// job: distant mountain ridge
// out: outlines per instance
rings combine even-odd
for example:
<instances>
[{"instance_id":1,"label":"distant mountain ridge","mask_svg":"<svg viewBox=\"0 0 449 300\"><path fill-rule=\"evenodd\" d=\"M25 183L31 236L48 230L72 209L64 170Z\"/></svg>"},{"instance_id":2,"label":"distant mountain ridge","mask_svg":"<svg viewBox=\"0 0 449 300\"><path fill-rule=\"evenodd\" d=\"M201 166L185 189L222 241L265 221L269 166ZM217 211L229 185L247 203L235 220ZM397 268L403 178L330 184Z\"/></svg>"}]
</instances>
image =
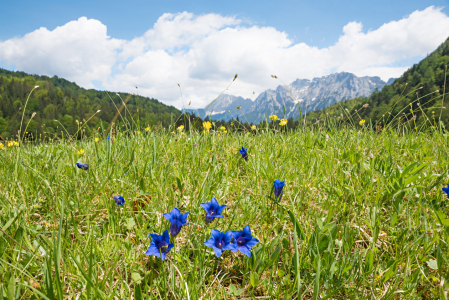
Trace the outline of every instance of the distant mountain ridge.
<instances>
[{"instance_id":1,"label":"distant mountain ridge","mask_svg":"<svg viewBox=\"0 0 449 300\"><path fill-rule=\"evenodd\" d=\"M378 124L382 126L392 121L397 122L407 122L413 117L415 121L418 125L426 123L428 124L438 122L441 114L441 120L448 129L449 125L448 93L449 89L448 86L449 77L446 71L446 67L449 63L449 37L438 48L418 63L412 66L391 84L384 87L381 91L373 93L370 97L359 97L350 101L346 101L340 105L334 105L322 110L314 112L307 116L310 120L325 119L328 115L333 117L345 114L345 110L354 111L358 111L355 121L360 119L365 119L367 123Z\"/></svg>"},{"instance_id":2,"label":"distant mountain ridge","mask_svg":"<svg viewBox=\"0 0 449 300\"><path fill-rule=\"evenodd\" d=\"M268 115L275 114L280 117L284 117L284 106L285 108L285 118L299 118L300 114L297 103L301 104L302 113L322 109L338 102L355 98L362 96L370 96L376 89L381 90L387 83L382 80L378 77L358 77L351 73L341 72L311 79L313 80L301 79L297 79L286 87L280 84L275 90L269 89L259 94L255 101L231 95L225 94L221 95L216 101L209 105L206 112L202 109L190 109L185 111L199 115L204 113L212 119L217 120L229 120L237 117L241 120L253 123L258 123L264 120ZM241 109L235 109L240 105Z\"/></svg>"}]
</instances>

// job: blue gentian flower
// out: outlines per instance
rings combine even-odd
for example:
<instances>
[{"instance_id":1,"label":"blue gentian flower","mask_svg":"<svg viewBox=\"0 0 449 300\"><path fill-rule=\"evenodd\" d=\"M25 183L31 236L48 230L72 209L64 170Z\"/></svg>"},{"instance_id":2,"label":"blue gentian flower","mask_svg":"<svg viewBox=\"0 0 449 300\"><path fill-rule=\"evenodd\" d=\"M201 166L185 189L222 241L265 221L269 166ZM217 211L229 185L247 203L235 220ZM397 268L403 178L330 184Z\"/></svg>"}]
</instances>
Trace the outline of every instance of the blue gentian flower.
<instances>
[{"instance_id":1,"label":"blue gentian flower","mask_svg":"<svg viewBox=\"0 0 449 300\"><path fill-rule=\"evenodd\" d=\"M228 250L233 250L235 247L233 243L231 243L231 242L233 235L232 231L228 231L225 233L223 233L215 229L212 229L211 233L212 237L203 244L208 247L212 247L217 257L220 257L223 251Z\"/></svg>"},{"instance_id":2,"label":"blue gentian flower","mask_svg":"<svg viewBox=\"0 0 449 300\"><path fill-rule=\"evenodd\" d=\"M281 181L277 179L274 182L274 195L276 199L280 202L283 194L283 192L282 190L285 184L285 181Z\"/></svg>"},{"instance_id":3,"label":"blue gentian flower","mask_svg":"<svg viewBox=\"0 0 449 300\"><path fill-rule=\"evenodd\" d=\"M449 196L449 184L448 187L443 187L442 189L445 194Z\"/></svg>"},{"instance_id":4,"label":"blue gentian flower","mask_svg":"<svg viewBox=\"0 0 449 300\"><path fill-rule=\"evenodd\" d=\"M259 241L258 239L252 237L251 231L249 225L246 225L242 231L232 231L233 237L233 241L235 248L231 252L235 252L239 251L249 257L251 257L251 253L249 249L250 249L256 245Z\"/></svg>"},{"instance_id":5,"label":"blue gentian flower","mask_svg":"<svg viewBox=\"0 0 449 300\"><path fill-rule=\"evenodd\" d=\"M76 166L81 169L86 170L88 170L89 166L87 163L76 163Z\"/></svg>"},{"instance_id":6,"label":"blue gentian flower","mask_svg":"<svg viewBox=\"0 0 449 300\"><path fill-rule=\"evenodd\" d=\"M115 201L117 206L124 206L125 201L124 197L116 195L114 195L113 198Z\"/></svg>"},{"instance_id":7,"label":"blue gentian flower","mask_svg":"<svg viewBox=\"0 0 449 300\"><path fill-rule=\"evenodd\" d=\"M244 148L242 145L242 149L239 150L239 152L240 152L242 156L245 160L246 162L248 159L248 157L247 148Z\"/></svg>"},{"instance_id":8,"label":"blue gentian flower","mask_svg":"<svg viewBox=\"0 0 449 300\"><path fill-rule=\"evenodd\" d=\"M150 234L152 239L151 244L149 248L145 254L148 255L153 255L159 257L164 261L168 252L174 247L174 243L170 243L170 237L168 231L169 230L165 230L162 235L154 234Z\"/></svg>"},{"instance_id":9,"label":"blue gentian flower","mask_svg":"<svg viewBox=\"0 0 449 300\"><path fill-rule=\"evenodd\" d=\"M176 208L173 208L171 213L167 213L163 214L166 219L171 223L170 229L170 233L172 237L176 237L179 233L183 225L189 225L189 223L186 223L187 216L189 215L189 211L184 214L181 213L179 209L175 207Z\"/></svg>"},{"instance_id":10,"label":"blue gentian flower","mask_svg":"<svg viewBox=\"0 0 449 300\"><path fill-rule=\"evenodd\" d=\"M215 218L224 218L224 217L221 213L227 205L222 205L220 206L215 198L212 198L210 203L201 203L201 205L206 211L206 222L208 223L212 222Z\"/></svg>"}]
</instances>

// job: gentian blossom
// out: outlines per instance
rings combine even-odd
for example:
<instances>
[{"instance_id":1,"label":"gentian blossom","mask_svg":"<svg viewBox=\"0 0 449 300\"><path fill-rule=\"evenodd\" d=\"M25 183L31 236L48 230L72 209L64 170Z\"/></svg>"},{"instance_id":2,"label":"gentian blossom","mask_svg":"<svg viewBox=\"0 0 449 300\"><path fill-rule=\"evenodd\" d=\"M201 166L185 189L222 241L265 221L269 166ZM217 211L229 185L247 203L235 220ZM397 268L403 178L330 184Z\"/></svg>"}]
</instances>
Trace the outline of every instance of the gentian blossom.
<instances>
[{"instance_id":1,"label":"gentian blossom","mask_svg":"<svg viewBox=\"0 0 449 300\"><path fill-rule=\"evenodd\" d=\"M124 206L125 200L123 196L114 195L113 198L115 201L117 206Z\"/></svg>"},{"instance_id":2,"label":"gentian blossom","mask_svg":"<svg viewBox=\"0 0 449 300\"><path fill-rule=\"evenodd\" d=\"M148 255L153 255L159 257L164 261L168 252L174 247L174 243L170 243L170 238L168 230L165 230L162 235L154 234L150 234L152 239L151 244L149 248L145 254Z\"/></svg>"},{"instance_id":3,"label":"gentian blossom","mask_svg":"<svg viewBox=\"0 0 449 300\"><path fill-rule=\"evenodd\" d=\"M89 166L87 163L76 163L76 166L81 169L86 170L88 170Z\"/></svg>"},{"instance_id":4,"label":"gentian blossom","mask_svg":"<svg viewBox=\"0 0 449 300\"><path fill-rule=\"evenodd\" d=\"M215 198L212 198L210 203L201 203L201 205L206 211L206 222L208 223L212 222L215 218L224 218L224 217L221 213L227 205L222 205L220 206Z\"/></svg>"},{"instance_id":5,"label":"gentian blossom","mask_svg":"<svg viewBox=\"0 0 449 300\"><path fill-rule=\"evenodd\" d=\"M285 184L285 181L281 181L277 179L274 182L274 195L276 199L280 202L283 194L283 192L282 190Z\"/></svg>"},{"instance_id":6,"label":"gentian blossom","mask_svg":"<svg viewBox=\"0 0 449 300\"><path fill-rule=\"evenodd\" d=\"M179 233L180 232L183 225L189 225L189 223L186 223L187 216L189 215L189 212L182 214L179 209L175 207L175 208L172 209L171 213L167 213L163 214L166 219L171 223L170 229L170 233L172 237L176 237Z\"/></svg>"},{"instance_id":7,"label":"gentian blossom","mask_svg":"<svg viewBox=\"0 0 449 300\"><path fill-rule=\"evenodd\" d=\"M251 257L251 253L249 249L250 249L256 245L259 241L258 239L252 237L251 231L249 225L246 225L242 231L232 231L233 237L233 241L235 248L231 252L235 252L239 251L249 257Z\"/></svg>"},{"instance_id":8,"label":"gentian blossom","mask_svg":"<svg viewBox=\"0 0 449 300\"><path fill-rule=\"evenodd\" d=\"M239 150L239 152L240 152L242 156L245 160L246 162L248 159L248 157L247 148L244 148L242 145L242 149Z\"/></svg>"},{"instance_id":9,"label":"gentian blossom","mask_svg":"<svg viewBox=\"0 0 449 300\"><path fill-rule=\"evenodd\" d=\"M448 187L443 187L442 189L445 194L449 196L449 184Z\"/></svg>"},{"instance_id":10,"label":"gentian blossom","mask_svg":"<svg viewBox=\"0 0 449 300\"><path fill-rule=\"evenodd\" d=\"M208 247L212 247L217 257L220 257L223 251L228 250L233 250L235 247L233 243L231 243L231 242L233 235L232 231L228 231L225 233L223 233L215 229L212 229L211 233L212 237L203 244Z\"/></svg>"}]
</instances>

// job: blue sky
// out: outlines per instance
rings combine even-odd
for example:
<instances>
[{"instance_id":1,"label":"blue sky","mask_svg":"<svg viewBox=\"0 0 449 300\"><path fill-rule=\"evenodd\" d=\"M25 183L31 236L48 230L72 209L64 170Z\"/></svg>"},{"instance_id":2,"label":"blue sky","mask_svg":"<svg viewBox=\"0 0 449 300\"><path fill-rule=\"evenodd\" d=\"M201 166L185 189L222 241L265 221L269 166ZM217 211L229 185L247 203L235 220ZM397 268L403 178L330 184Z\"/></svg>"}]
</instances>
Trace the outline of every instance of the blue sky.
<instances>
[{"instance_id":1,"label":"blue sky","mask_svg":"<svg viewBox=\"0 0 449 300\"><path fill-rule=\"evenodd\" d=\"M227 79L237 72L241 74L239 82L230 93L245 96L251 90L258 92L276 85L265 75L274 71L288 83L297 78L310 78L336 71L348 71L359 75L379 76L383 79L396 77L437 47L449 34L448 0L427 1L245 1L49 1L0 1L0 67L53 76L57 75L76 82L81 86L130 92L138 84L142 93L179 106L179 90L171 89L175 82L183 84L186 97L201 106L224 85Z\"/></svg>"},{"instance_id":2,"label":"blue sky","mask_svg":"<svg viewBox=\"0 0 449 300\"><path fill-rule=\"evenodd\" d=\"M376 28L387 22L400 19L416 10L422 10L430 6L443 7L442 11L449 15L449 1L441 0L430 1L420 0L336 1L324 0L308 1L271 1L264 0L252 1L197 1L119 1L115 0L103 1L66 1L48 0L39 2L19 0L15 1L1 1L0 7L3 12L0 21L0 40L5 40L17 36L21 36L40 27L45 27L50 30L83 16L99 20L108 27L108 34L116 38L125 39L130 39L143 34L152 26L163 13L175 13L186 11L197 14L217 13L223 15L234 15L241 19L247 20L252 24L262 26L274 26L277 30L286 32L295 42L305 41L310 45L320 47L326 47L335 43L341 34L342 27L351 21L363 22L364 29Z\"/></svg>"}]
</instances>

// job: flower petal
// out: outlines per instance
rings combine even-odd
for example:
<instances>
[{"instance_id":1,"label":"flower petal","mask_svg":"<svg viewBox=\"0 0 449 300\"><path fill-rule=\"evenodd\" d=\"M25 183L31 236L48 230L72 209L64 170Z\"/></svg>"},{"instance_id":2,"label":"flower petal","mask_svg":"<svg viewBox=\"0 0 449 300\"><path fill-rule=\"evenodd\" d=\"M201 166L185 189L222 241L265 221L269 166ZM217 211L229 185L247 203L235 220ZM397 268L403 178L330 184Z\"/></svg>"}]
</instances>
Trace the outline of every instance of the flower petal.
<instances>
[{"instance_id":1,"label":"flower petal","mask_svg":"<svg viewBox=\"0 0 449 300\"><path fill-rule=\"evenodd\" d=\"M165 253L167 253L174 247L174 243L170 243L169 242L168 247Z\"/></svg>"},{"instance_id":2,"label":"flower petal","mask_svg":"<svg viewBox=\"0 0 449 300\"><path fill-rule=\"evenodd\" d=\"M242 232L243 231L231 231L234 238L235 239L239 238L241 236Z\"/></svg>"},{"instance_id":3,"label":"flower petal","mask_svg":"<svg viewBox=\"0 0 449 300\"><path fill-rule=\"evenodd\" d=\"M163 216L171 223L173 223L174 219L172 213L164 213Z\"/></svg>"},{"instance_id":4,"label":"flower petal","mask_svg":"<svg viewBox=\"0 0 449 300\"><path fill-rule=\"evenodd\" d=\"M230 243L232 238L233 238L233 232L231 231L227 231L224 235L224 240L225 244L229 244Z\"/></svg>"},{"instance_id":5,"label":"flower petal","mask_svg":"<svg viewBox=\"0 0 449 300\"><path fill-rule=\"evenodd\" d=\"M231 250L231 251L235 249L236 248L235 244L231 243L230 243L226 245L224 245L226 246L222 248L223 251L227 250Z\"/></svg>"},{"instance_id":6,"label":"flower petal","mask_svg":"<svg viewBox=\"0 0 449 300\"><path fill-rule=\"evenodd\" d=\"M164 261L167 255L166 253L161 253L162 257L161 256L162 260L163 261Z\"/></svg>"},{"instance_id":7,"label":"flower petal","mask_svg":"<svg viewBox=\"0 0 449 300\"><path fill-rule=\"evenodd\" d=\"M152 237L152 242L155 242L156 243L161 241L162 240L162 236L157 234L151 234L150 232L151 239Z\"/></svg>"},{"instance_id":8,"label":"flower petal","mask_svg":"<svg viewBox=\"0 0 449 300\"><path fill-rule=\"evenodd\" d=\"M210 204L211 205L210 208L214 208L214 209L219 206L219 205L216 199L214 198L212 198Z\"/></svg>"},{"instance_id":9,"label":"flower petal","mask_svg":"<svg viewBox=\"0 0 449 300\"><path fill-rule=\"evenodd\" d=\"M251 236L251 231L249 225L247 225L243 228L243 232L246 236L247 235Z\"/></svg>"},{"instance_id":10,"label":"flower petal","mask_svg":"<svg viewBox=\"0 0 449 300\"><path fill-rule=\"evenodd\" d=\"M238 247L238 250L242 253L249 257L251 257L251 253L248 249L248 248L241 246L243 247Z\"/></svg>"},{"instance_id":11,"label":"flower petal","mask_svg":"<svg viewBox=\"0 0 449 300\"><path fill-rule=\"evenodd\" d=\"M255 238L252 238L251 240L246 243L246 247L251 248L255 246L255 245L259 243L259 240Z\"/></svg>"},{"instance_id":12,"label":"flower petal","mask_svg":"<svg viewBox=\"0 0 449 300\"><path fill-rule=\"evenodd\" d=\"M215 240L221 240L222 236L222 234L219 230L213 229L211 230L211 234Z\"/></svg>"},{"instance_id":13,"label":"flower petal","mask_svg":"<svg viewBox=\"0 0 449 300\"><path fill-rule=\"evenodd\" d=\"M220 206L219 206L216 212L218 213L216 214L221 214L221 213L224 209L224 207L225 209L227 205L222 205Z\"/></svg>"},{"instance_id":14,"label":"flower petal","mask_svg":"<svg viewBox=\"0 0 449 300\"><path fill-rule=\"evenodd\" d=\"M154 255L159 254L159 252L156 246L152 243L148 249L145 254L148 255Z\"/></svg>"},{"instance_id":15,"label":"flower petal","mask_svg":"<svg viewBox=\"0 0 449 300\"><path fill-rule=\"evenodd\" d=\"M170 237L168 229L164 231L162 237L162 239L166 241L168 244L170 240Z\"/></svg>"},{"instance_id":16,"label":"flower petal","mask_svg":"<svg viewBox=\"0 0 449 300\"><path fill-rule=\"evenodd\" d=\"M220 257L223 251L220 249L216 247L213 247L213 249L217 258Z\"/></svg>"},{"instance_id":17,"label":"flower petal","mask_svg":"<svg viewBox=\"0 0 449 300\"><path fill-rule=\"evenodd\" d=\"M205 246L209 247L213 247L215 244L215 239L212 237L205 242L204 243Z\"/></svg>"},{"instance_id":18,"label":"flower petal","mask_svg":"<svg viewBox=\"0 0 449 300\"><path fill-rule=\"evenodd\" d=\"M175 207L173 208L171 214L172 212L173 217L177 219L182 215L179 209Z\"/></svg>"},{"instance_id":19,"label":"flower petal","mask_svg":"<svg viewBox=\"0 0 449 300\"><path fill-rule=\"evenodd\" d=\"M181 218L183 220L181 221L185 223L187 218L190 213L188 212L187 212L183 214Z\"/></svg>"},{"instance_id":20,"label":"flower petal","mask_svg":"<svg viewBox=\"0 0 449 300\"><path fill-rule=\"evenodd\" d=\"M201 203L200 206L201 204L202 208L206 210L207 212L209 209L211 204L209 203Z\"/></svg>"}]
</instances>

